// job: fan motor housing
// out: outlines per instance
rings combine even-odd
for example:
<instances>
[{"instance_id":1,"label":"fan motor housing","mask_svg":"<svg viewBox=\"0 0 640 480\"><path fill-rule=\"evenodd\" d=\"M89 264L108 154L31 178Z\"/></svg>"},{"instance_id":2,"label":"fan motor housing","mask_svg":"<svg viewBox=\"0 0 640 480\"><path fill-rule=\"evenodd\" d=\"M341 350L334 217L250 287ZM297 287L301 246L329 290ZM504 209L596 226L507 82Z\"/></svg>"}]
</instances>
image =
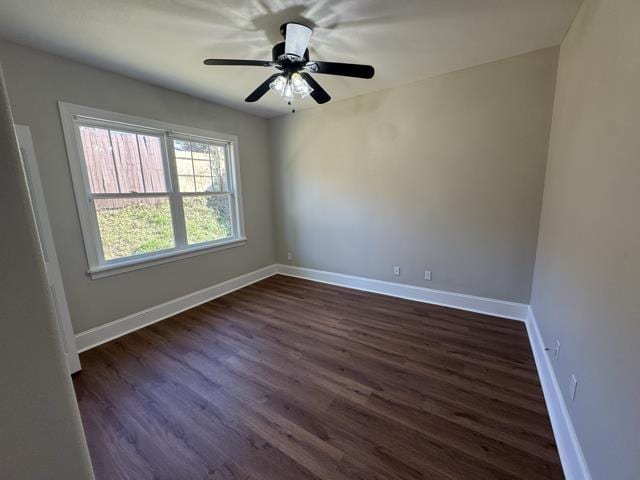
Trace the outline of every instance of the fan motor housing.
<instances>
[{"instance_id":1,"label":"fan motor housing","mask_svg":"<svg viewBox=\"0 0 640 480\"><path fill-rule=\"evenodd\" d=\"M300 22L286 22L280 26L280 32L283 38L286 38L287 28L287 27L290 23L300 25L310 29L310 31L314 29L310 26Z\"/></svg>"},{"instance_id":2,"label":"fan motor housing","mask_svg":"<svg viewBox=\"0 0 640 480\"><path fill-rule=\"evenodd\" d=\"M285 71L296 71L302 69L309 61L309 50L307 49L305 50L304 57L300 59L293 59L285 54L285 42L282 42L275 45L272 49L272 58L274 62L279 64Z\"/></svg>"}]
</instances>

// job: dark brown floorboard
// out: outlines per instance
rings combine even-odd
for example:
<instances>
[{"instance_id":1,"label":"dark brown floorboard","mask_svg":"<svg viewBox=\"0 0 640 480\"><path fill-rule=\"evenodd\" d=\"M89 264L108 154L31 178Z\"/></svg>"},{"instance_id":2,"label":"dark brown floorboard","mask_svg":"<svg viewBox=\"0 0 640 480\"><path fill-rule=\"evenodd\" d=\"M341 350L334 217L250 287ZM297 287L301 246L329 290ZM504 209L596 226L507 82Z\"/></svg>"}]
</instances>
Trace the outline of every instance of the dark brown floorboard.
<instances>
[{"instance_id":1,"label":"dark brown floorboard","mask_svg":"<svg viewBox=\"0 0 640 480\"><path fill-rule=\"evenodd\" d=\"M73 378L97 480L136 479L372 480L457 479L559 479L563 477L524 324L512 321L280 276L275 276L81 354L83 371Z\"/></svg>"}]
</instances>

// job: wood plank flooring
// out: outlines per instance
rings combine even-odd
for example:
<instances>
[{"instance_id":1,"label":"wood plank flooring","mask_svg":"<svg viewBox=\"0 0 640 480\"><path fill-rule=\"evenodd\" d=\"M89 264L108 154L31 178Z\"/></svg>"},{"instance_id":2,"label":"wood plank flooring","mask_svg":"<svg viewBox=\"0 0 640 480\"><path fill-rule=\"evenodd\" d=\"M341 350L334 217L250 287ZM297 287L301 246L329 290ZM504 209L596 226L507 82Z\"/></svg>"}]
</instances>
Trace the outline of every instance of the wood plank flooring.
<instances>
[{"instance_id":1,"label":"wood plank flooring","mask_svg":"<svg viewBox=\"0 0 640 480\"><path fill-rule=\"evenodd\" d=\"M559 479L564 478L523 323L279 276L275 276L81 354L83 371L74 377L75 388L97 479L331 480L500 479Z\"/></svg>"}]
</instances>

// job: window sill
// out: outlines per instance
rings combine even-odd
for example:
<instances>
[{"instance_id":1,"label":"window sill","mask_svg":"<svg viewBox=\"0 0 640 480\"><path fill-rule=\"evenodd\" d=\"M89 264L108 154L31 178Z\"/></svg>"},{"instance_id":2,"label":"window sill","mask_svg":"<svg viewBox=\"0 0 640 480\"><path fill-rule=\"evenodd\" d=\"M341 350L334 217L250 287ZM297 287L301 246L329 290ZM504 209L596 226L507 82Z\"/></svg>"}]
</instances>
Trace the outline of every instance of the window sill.
<instances>
[{"instance_id":1,"label":"window sill","mask_svg":"<svg viewBox=\"0 0 640 480\"><path fill-rule=\"evenodd\" d=\"M90 268L88 273L93 280L120 274L131 271L150 267L200 255L245 245L247 239L243 237L219 243L195 246L185 250L164 252L156 255L133 259L125 260L104 265Z\"/></svg>"}]
</instances>

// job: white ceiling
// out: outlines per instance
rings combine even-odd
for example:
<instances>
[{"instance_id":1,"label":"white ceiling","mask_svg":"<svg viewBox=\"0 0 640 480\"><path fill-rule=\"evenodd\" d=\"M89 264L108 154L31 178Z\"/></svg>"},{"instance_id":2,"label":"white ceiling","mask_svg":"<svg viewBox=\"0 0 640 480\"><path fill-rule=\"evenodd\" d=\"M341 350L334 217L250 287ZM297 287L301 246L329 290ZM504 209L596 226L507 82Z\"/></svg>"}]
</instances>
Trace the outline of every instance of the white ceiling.
<instances>
[{"instance_id":1,"label":"white ceiling","mask_svg":"<svg viewBox=\"0 0 640 480\"><path fill-rule=\"evenodd\" d=\"M404 84L456 70L559 44L575 15L582 0L207 0L0 0L0 33L4 38L131 76L263 116L272 116L289 111L285 103L270 92L257 104L247 104L242 100L272 72L264 67L206 67L201 62L208 57L223 58L270 59L271 46L280 41L279 26L286 21L298 20L315 27L310 47L311 58L318 60L372 64L377 70L374 79L366 80L316 75L317 79L333 97L333 101ZM305 99L296 108L309 108L315 105L311 99Z\"/></svg>"}]
</instances>

